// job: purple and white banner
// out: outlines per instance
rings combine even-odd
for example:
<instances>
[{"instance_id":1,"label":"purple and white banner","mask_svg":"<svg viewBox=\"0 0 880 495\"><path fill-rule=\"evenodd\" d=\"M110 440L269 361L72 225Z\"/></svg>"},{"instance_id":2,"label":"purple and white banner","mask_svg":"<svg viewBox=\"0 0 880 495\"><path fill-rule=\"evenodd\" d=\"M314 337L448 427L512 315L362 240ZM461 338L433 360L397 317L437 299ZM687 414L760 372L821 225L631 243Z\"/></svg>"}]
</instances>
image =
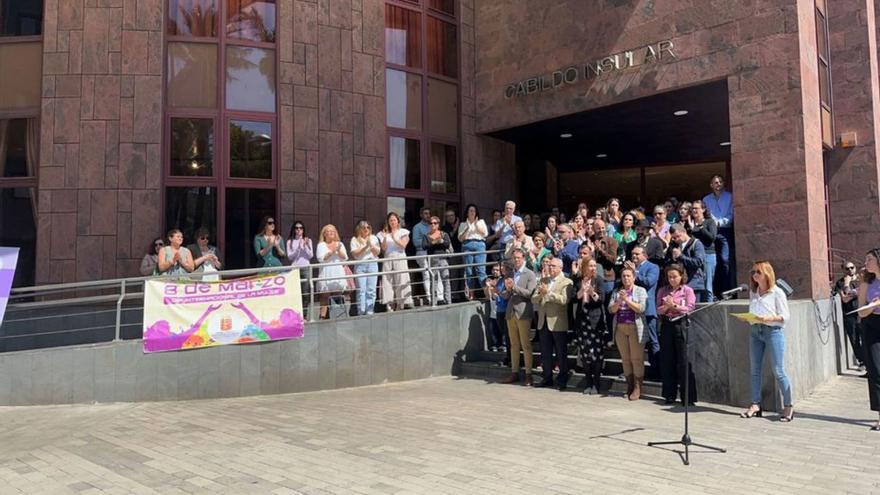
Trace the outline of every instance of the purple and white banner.
<instances>
[{"instance_id":1,"label":"purple and white banner","mask_svg":"<svg viewBox=\"0 0 880 495\"><path fill-rule=\"evenodd\" d=\"M2 324L12 285L18 258L19 248L15 247L0 247L0 324Z\"/></svg>"}]
</instances>

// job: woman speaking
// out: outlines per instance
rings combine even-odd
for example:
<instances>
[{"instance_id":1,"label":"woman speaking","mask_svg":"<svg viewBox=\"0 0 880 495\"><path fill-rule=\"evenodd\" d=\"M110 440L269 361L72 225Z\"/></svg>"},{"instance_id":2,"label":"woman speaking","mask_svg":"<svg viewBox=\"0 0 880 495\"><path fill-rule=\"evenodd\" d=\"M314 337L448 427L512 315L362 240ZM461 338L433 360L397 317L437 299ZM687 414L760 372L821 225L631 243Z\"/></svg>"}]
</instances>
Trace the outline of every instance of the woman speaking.
<instances>
[{"instance_id":1,"label":"woman speaking","mask_svg":"<svg viewBox=\"0 0 880 495\"><path fill-rule=\"evenodd\" d=\"M784 370L783 358L785 347L784 325L790 318L788 303L785 293L776 284L775 272L769 262L759 261L754 264L750 272L750 300L749 309L751 313L757 316L760 322L752 325L750 337L751 389L752 398L750 408L740 414L742 418L761 417L762 364L765 350L769 351L772 369L783 396L783 411L780 421L789 422L793 420L791 384Z\"/></svg>"},{"instance_id":2,"label":"woman speaking","mask_svg":"<svg viewBox=\"0 0 880 495\"><path fill-rule=\"evenodd\" d=\"M666 404L673 404L679 391L682 402L685 402L685 371L689 371L687 378L688 393L687 401L691 406L696 402L697 397L694 372L687 367L687 345L685 322L681 319L673 320L693 311L696 304L696 297L692 288L686 285L687 281L686 271L680 264L674 263L664 268L667 284L660 289L657 295L657 312L661 319L660 336L662 383L662 391Z\"/></svg>"},{"instance_id":3,"label":"woman speaking","mask_svg":"<svg viewBox=\"0 0 880 495\"><path fill-rule=\"evenodd\" d=\"M863 351L868 377L868 383L870 407L873 411L880 412L880 306L859 311L863 334ZM880 302L880 248L874 248L866 254L864 274L858 292L859 308L869 303ZM871 431L880 431L880 417L877 422L871 427Z\"/></svg>"}]
</instances>

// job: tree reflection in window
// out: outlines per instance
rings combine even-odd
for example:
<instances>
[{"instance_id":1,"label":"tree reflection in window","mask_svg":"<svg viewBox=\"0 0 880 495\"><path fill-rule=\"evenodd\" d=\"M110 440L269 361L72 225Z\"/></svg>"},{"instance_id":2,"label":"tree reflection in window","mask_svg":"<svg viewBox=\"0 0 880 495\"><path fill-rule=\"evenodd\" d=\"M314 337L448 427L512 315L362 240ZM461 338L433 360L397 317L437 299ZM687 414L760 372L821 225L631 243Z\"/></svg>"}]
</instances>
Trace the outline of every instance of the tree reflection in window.
<instances>
[{"instance_id":1,"label":"tree reflection in window","mask_svg":"<svg viewBox=\"0 0 880 495\"><path fill-rule=\"evenodd\" d=\"M267 122L260 122L233 120L230 124L230 177L241 178L271 179L272 151L272 125Z\"/></svg>"},{"instance_id":2,"label":"tree reflection in window","mask_svg":"<svg viewBox=\"0 0 880 495\"><path fill-rule=\"evenodd\" d=\"M171 176L213 176L213 119L171 118Z\"/></svg>"},{"instance_id":3,"label":"tree reflection in window","mask_svg":"<svg viewBox=\"0 0 880 495\"><path fill-rule=\"evenodd\" d=\"M260 42L274 43L276 34L276 11L275 0L227 0L227 19L226 32L228 37Z\"/></svg>"},{"instance_id":4,"label":"tree reflection in window","mask_svg":"<svg viewBox=\"0 0 880 495\"><path fill-rule=\"evenodd\" d=\"M169 0L168 4L167 31L169 35L200 37L215 37L218 14L216 0Z\"/></svg>"},{"instance_id":5,"label":"tree reflection in window","mask_svg":"<svg viewBox=\"0 0 880 495\"><path fill-rule=\"evenodd\" d=\"M234 110L275 112L275 61L274 50L237 46L228 46L226 52L226 108Z\"/></svg>"}]
</instances>

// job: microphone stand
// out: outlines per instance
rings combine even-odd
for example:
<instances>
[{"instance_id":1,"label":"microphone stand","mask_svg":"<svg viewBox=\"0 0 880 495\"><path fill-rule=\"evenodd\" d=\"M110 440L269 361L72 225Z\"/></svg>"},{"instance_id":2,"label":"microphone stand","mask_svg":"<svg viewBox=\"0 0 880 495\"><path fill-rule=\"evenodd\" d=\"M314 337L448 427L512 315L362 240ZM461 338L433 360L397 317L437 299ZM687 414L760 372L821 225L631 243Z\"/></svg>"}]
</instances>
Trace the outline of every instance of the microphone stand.
<instances>
[{"instance_id":1,"label":"microphone stand","mask_svg":"<svg viewBox=\"0 0 880 495\"><path fill-rule=\"evenodd\" d=\"M690 328L690 316L701 311L711 308L719 304L723 301L729 300L733 295L739 292L738 290L723 294L721 298L702 307L698 308L691 312L670 319L671 322L676 322L680 320L684 320L685 373L682 378L684 391L683 395L684 409L684 431L680 440L655 442L648 442L647 446L674 445L683 445L685 449L683 461L684 465L690 465L689 458L689 447L692 446L700 447L721 453L726 453L725 449L704 444L693 442L689 434L689 416L690 402L689 398L690 380L689 338Z\"/></svg>"}]
</instances>

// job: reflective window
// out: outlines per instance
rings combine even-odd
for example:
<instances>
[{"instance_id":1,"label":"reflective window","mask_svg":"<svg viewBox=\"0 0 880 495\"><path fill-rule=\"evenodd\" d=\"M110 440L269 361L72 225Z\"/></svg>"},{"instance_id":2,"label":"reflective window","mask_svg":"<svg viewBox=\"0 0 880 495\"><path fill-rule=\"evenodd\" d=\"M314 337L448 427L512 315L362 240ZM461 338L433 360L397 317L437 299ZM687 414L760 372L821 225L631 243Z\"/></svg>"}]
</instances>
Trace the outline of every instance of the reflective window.
<instances>
[{"instance_id":1,"label":"reflective window","mask_svg":"<svg viewBox=\"0 0 880 495\"><path fill-rule=\"evenodd\" d=\"M421 76L401 71L386 68L386 105L387 125L391 127L420 130L422 117L422 105Z\"/></svg>"},{"instance_id":2,"label":"reflective window","mask_svg":"<svg viewBox=\"0 0 880 495\"><path fill-rule=\"evenodd\" d=\"M226 53L226 105L227 109L250 111L275 112L275 59L274 50L269 50L249 47L233 46L228 46Z\"/></svg>"},{"instance_id":3,"label":"reflective window","mask_svg":"<svg viewBox=\"0 0 880 495\"><path fill-rule=\"evenodd\" d=\"M428 6L433 9L446 13L450 15L454 15L454 0L428 0Z\"/></svg>"},{"instance_id":4,"label":"reflective window","mask_svg":"<svg viewBox=\"0 0 880 495\"><path fill-rule=\"evenodd\" d=\"M387 199L387 212L394 212L402 219L403 227L411 230L420 220L420 211L425 203L423 199L417 198L409 198L388 196ZM373 230L379 230L375 228Z\"/></svg>"},{"instance_id":5,"label":"reflective window","mask_svg":"<svg viewBox=\"0 0 880 495\"><path fill-rule=\"evenodd\" d=\"M36 118L28 119L14 119L6 120L0 119L0 178L36 177L36 173L38 165L38 160L40 129Z\"/></svg>"},{"instance_id":6,"label":"reflective window","mask_svg":"<svg viewBox=\"0 0 880 495\"><path fill-rule=\"evenodd\" d=\"M0 36L33 36L42 34L43 8L43 0L0 0Z\"/></svg>"},{"instance_id":7,"label":"reflective window","mask_svg":"<svg viewBox=\"0 0 880 495\"><path fill-rule=\"evenodd\" d=\"M201 37L215 37L217 32L217 25L219 17L216 0L168 0L167 13L167 33L171 35Z\"/></svg>"},{"instance_id":8,"label":"reflective window","mask_svg":"<svg viewBox=\"0 0 880 495\"><path fill-rule=\"evenodd\" d=\"M411 10L386 4L385 27L385 54L387 62L416 68L421 67L421 15Z\"/></svg>"},{"instance_id":9,"label":"reflective window","mask_svg":"<svg viewBox=\"0 0 880 495\"><path fill-rule=\"evenodd\" d=\"M22 187L18 188L0 188L0 246L9 247L19 247L18 259L12 285L14 287L25 287L35 285L36 249L36 198L34 188Z\"/></svg>"},{"instance_id":10,"label":"reflective window","mask_svg":"<svg viewBox=\"0 0 880 495\"><path fill-rule=\"evenodd\" d=\"M226 192L226 211L235 213L225 215L226 244L225 259L227 269L253 268L257 266L256 256L253 249L253 240L259 228L261 220L264 215L276 216L276 191L272 189L258 189L228 188ZM275 231L286 234L281 224L277 222ZM276 217L276 222L280 220Z\"/></svg>"},{"instance_id":11,"label":"reflective window","mask_svg":"<svg viewBox=\"0 0 880 495\"><path fill-rule=\"evenodd\" d=\"M431 72L454 78L458 78L458 47L456 25L429 17L427 23L427 57L428 61L427 68Z\"/></svg>"},{"instance_id":12,"label":"reflective window","mask_svg":"<svg viewBox=\"0 0 880 495\"><path fill-rule=\"evenodd\" d=\"M191 43L168 43L168 105L174 107L207 108L216 108L217 102L217 46L213 44Z\"/></svg>"},{"instance_id":13,"label":"reflective window","mask_svg":"<svg viewBox=\"0 0 880 495\"><path fill-rule=\"evenodd\" d=\"M213 119L171 118L170 158L171 162L171 175L178 176L213 176L213 169L214 155L213 151L214 143Z\"/></svg>"},{"instance_id":14,"label":"reflective window","mask_svg":"<svg viewBox=\"0 0 880 495\"><path fill-rule=\"evenodd\" d=\"M434 79L429 78L427 88L428 118L429 132L433 135L458 140L458 122L459 110L457 85Z\"/></svg>"},{"instance_id":15,"label":"reflective window","mask_svg":"<svg viewBox=\"0 0 880 495\"><path fill-rule=\"evenodd\" d=\"M420 189L421 185L420 160L420 152L419 141L400 137L390 136L389 141L390 183L391 188L404 189Z\"/></svg>"},{"instance_id":16,"label":"reflective window","mask_svg":"<svg viewBox=\"0 0 880 495\"><path fill-rule=\"evenodd\" d=\"M230 176L238 178L272 179L272 128L271 123L234 120L230 122L229 130L230 168Z\"/></svg>"},{"instance_id":17,"label":"reflective window","mask_svg":"<svg viewBox=\"0 0 880 495\"><path fill-rule=\"evenodd\" d=\"M194 243L194 235L196 230L201 227L206 227L212 232L216 232L217 191L216 187L167 187L166 192L165 204L166 218L166 231L175 228L180 229L184 235L184 244Z\"/></svg>"},{"instance_id":18,"label":"reflective window","mask_svg":"<svg viewBox=\"0 0 880 495\"><path fill-rule=\"evenodd\" d=\"M3 110L33 107L39 108L41 104L42 60L42 43L38 41L25 43L6 43L0 44L0 106ZM4 4L0 0L0 5Z\"/></svg>"},{"instance_id":19,"label":"reflective window","mask_svg":"<svg viewBox=\"0 0 880 495\"><path fill-rule=\"evenodd\" d=\"M456 147L439 143L431 143L430 153L431 173L431 192L440 193L457 193L457 160Z\"/></svg>"},{"instance_id":20,"label":"reflective window","mask_svg":"<svg viewBox=\"0 0 880 495\"><path fill-rule=\"evenodd\" d=\"M226 33L228 37L260 42L274 42L276 35L276 9L275 0L226 0L227 10Z\"/></svg>"}]
</instances>

